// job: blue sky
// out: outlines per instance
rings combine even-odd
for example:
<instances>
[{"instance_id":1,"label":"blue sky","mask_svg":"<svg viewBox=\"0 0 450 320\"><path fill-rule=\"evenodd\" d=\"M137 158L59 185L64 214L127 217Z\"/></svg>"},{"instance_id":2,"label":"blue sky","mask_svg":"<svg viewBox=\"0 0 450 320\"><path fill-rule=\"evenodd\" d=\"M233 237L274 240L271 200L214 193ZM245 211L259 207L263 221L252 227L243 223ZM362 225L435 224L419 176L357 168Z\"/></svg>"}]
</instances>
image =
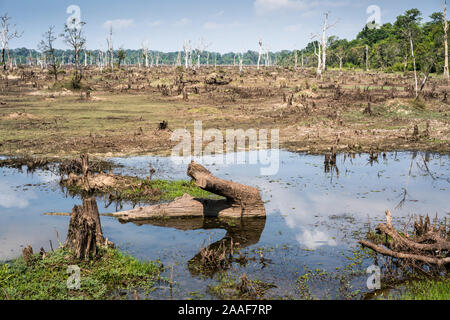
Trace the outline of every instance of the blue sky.
<instances>
[{"instance_id":1,"label":"blue sky","mask_svg":"<svg viewBox=\"0 0 450 320\"><path fill-rule=\"evenodd\" d=\"M422 11L424 17L428 17L432 12L442 11L444 0L408 0L359 0L225 0L168 0L162 1L146 0L108 0L69 0L0 0L0 13L8 13L19 30L24 32L22 38L11 42L10 48L23 47L36 48L43 34L50 25L55 25L57 32L62 32L64 24L69 15L65 10L71 5L78 5L81 10L81 19L86 22L85 31L88 49L106 48L106 39L108 32L108 24L112 23L114 30L114 46L135 49L140 48L143 41L149 41L151 50L172 51L181 50L184 40L192 40L194 44L201 38L212 45L207 49L220 52L257 50L259 37L273 51L285 49L303 48L309 41L311 33L320 33L324 12L330 11L330 23L339 22L331 29L328 34L350 39L354 37L362 28L369 16L366 11L369 5L376 5L381 8L381 23L392 21L406 10L415 7ZM63 48L67 47L59 40L56 47Z\"/></svg>"}]
</instances>

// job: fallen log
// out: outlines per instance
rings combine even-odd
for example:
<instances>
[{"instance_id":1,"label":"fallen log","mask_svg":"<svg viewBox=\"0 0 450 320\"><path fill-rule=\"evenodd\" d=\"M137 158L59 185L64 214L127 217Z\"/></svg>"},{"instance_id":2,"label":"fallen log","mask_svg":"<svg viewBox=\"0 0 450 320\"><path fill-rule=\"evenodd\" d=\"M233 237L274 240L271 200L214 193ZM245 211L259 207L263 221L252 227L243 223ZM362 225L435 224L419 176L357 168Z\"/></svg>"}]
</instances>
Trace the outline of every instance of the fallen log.
<instances>
[{"instance_id":1,"label":"fallen log","mask_svg":"<svg viewBox=\"0 0 450 320\"><path fill-rule=\"evenodd\" d=\"M222 200L199 199L186 194L169 203L143 207L139 207L135 209L131 210L113 213L112 216L118 218L120 222L125 222L145 220L156 218L203 217L232 217L236 218L245 217L263 217L266 215L264 205L261 199L259 191L255 188L234 182L221 179L213 175L204 167L192 161L188 167L187 173L194 181L197 186L204 190L226 198Z\"/></svg>"},{"instance_id":2,"label":"fallen log","mask_svg":"<svg viewBox=\"0 0 450 320\"><path fill-rule=\"evenodd\" d=\"M444 258L438 258L417 254L412 254L394 251L386 248L380 245L377 245L371 242L364 240L360 240L359 243L364 246L369 248L383 255L385 255L400 259L406 259L420 261L432 265L436 265L440 267L446 264L450 264L450 257Z\"/></svg>"}]
</instances>

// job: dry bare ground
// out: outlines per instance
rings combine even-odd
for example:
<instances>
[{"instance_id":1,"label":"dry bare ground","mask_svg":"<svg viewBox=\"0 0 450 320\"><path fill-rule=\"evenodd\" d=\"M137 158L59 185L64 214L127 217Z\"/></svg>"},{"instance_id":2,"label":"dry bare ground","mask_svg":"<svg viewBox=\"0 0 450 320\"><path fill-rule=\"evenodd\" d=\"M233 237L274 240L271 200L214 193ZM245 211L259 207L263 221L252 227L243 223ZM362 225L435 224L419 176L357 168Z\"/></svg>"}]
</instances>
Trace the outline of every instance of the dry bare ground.
<instances>
[{"instance_id":1,"label":"dry bare ground","mask_svg":"<svg viewBox=\"0 0 450 320\"><path fill-rule=\"evenodd\" d=\"M105 74L94 68L87 68L84 72L83 88L79 90L67 89L72 71L67 67L56 84L46 70L26 68L17 69L2 77L0 84L0 155L72 156L84 152L101 156L140 154L144 153L169 154L176 142L169 141L173 129L184 128L192 132L194 120L203 120L203 128L232 129L280 129L280 147L293 151L324 153L334 146L337 152L374 152L396 150L418 150L448 153L450 149L450 105L447 96L450 88L447 81L438 77L431 78L419 98L415 100L412 76L408 74L369 73L360 71L327 71L321 80L316 77L313 70L304 69L264 68L258 71L255 67L247 67L241 75L236 67L201 68L197 70L169 67L159 67L140 69L130 67ZM168 128L160 127L162 121L167 121Z\"/></svg>"}]
</instances>

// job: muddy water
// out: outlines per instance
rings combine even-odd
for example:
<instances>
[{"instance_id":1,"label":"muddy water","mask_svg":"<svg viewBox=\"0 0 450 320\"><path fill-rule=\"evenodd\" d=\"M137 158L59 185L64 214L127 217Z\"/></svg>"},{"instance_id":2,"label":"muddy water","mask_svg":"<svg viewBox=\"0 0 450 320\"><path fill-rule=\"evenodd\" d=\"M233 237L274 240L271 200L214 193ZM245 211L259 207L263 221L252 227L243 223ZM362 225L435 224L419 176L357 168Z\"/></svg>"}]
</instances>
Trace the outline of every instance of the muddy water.
<instances>
[{"instance_id":1,"label":"muddy water","mask_svg":"<svg viewBox=\"0 0 450 320\"><path fill-rule=\"evenodd\" d=\"M215 246L223 239L232 239L240 244L243 253L249 260L243 264L234 263L228 274L238 276L245 273L251 278L271 283L278 286L267 293L271 297L300 298L296 279L311 270L321 270L322 276L311 277L307 284L312 295L319 298L344 298L360 290L354 297L360 297L367 291L365 269L374 262L368 255L353 266L358 249L357 240L363 237L369 226L373 227L384 218L384 210L390 209L397 224L402 227L414 214L435 214L443 218L449 215L450 162L448 156L418 153L389 153L372 162L367 154L353 156L338 155L337 167L325 168L322 157L281 151L280 156L280 170L275 176L262 176L258 165L221 165L219 157L204 165L219 177L259 187L268 213L266 219L231 224L197 220L160 223L150 222L142 225L122 224L110 217L102 217L104 234L120 248L142 260L159 258L169 270L173 265L175 286L172 291L162 284L149 298L212 298L207 289L209 285L216 283L218 271L203 272L193 267L203 244ZM54 247L65 239L69 217L43 216L44 212L70 212L73 206L81 203L81 199L68 196L58 187L58 177L49 172L37 171L31 175L14 169L2 168L0 172L0 260L12 259L20 255L22 246L30 244L37 249L43 247L49 251L51 241ZM154 178L171 179L186 179L186 166L179 166L167 158L144 156L128 158L116 158L111 160L124 166L117 173L147 176L150 162L156 170ZM114 203L107 208L104 199L98 198L100 213L116 212ZM131 204L124 203L123 209L131 208Z\"/></svg>"}]
</instances>

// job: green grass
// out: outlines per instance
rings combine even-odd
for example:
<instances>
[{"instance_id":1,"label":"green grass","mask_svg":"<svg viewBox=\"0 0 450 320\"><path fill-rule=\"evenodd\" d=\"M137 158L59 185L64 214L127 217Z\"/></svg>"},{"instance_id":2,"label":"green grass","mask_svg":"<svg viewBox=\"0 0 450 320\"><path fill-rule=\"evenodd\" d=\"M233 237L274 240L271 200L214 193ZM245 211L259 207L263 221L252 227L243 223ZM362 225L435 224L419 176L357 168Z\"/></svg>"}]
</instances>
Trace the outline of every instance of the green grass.
<instances>
[{"instance_id":1,"label":"green grass","mask_svg":"<svg viewBox=\"0 0 450 320\"><path fill-rule=\"evenodd\" d=\"M163 192L161 199L164 200L172 200L178 197L182 196L186 193L194 197L203 198L222 198L218 196L207 191L201 189L194 184L194 182L185 180L177 180L173 181L165 180L149 180L151 181L143 180L145 181L153 187L158 189Z\"/></svg>"},{"instance_id":2,"label":"green grass","mask_svg":"<svg viewBox=\"0 0 450 320\"><path fill-rule=\"evenodd\" d=\"M399 295L398 299L401 300L450 300L450 278L445 279L433 280L427 280L415 281L409 282L404 292Z\"/></svg>"},{"instance_id":3,"label":"green grass","mask_svg":"<svg viewBox=\"0 0 450 320\"><path fill-rule=\"evenodd\" d=\"M159 261L142 262L115 249L109 249L101 248L99 256L96 260L90 262L84 261L73 261L69 252L61 248L52 253L48 253L45 258L41 258L39 254L34 255L30 267L25 262L23 257L0 265L0 300L10 299L15 300L66 300L93 299L97 300L121 298L117 293L121 290L130 290L139 289L149 293L160 278L162 266ZM71 265L77 265L81 270L81 286L79 290L71 290L67 288L67 280L69 276L66 269Z\"/></svg>"},{"instance_id":4,"label":"green grass","mask_svg":"<svg viewBox=\"0 0 450 320\"><path fill-rule=\"evenodd\" d=\"M122 176L123 181L112 187L100 190L92 190L96 194L110 194L110 199L115 200L122 200L136 202L148 202L171 201L178 197L188 194L197 198L222 199L222 197L201 189L195 185L194 181L182 180L149 180L126 176ZM83 194L83 191L77 185L67 185L63 183L63 184L71 194Z\"/></svg>"},{"instance_id":5,"label":"green grass","mask_svg":"<svg viewBox=\"0 0 450 320\"><path fill-rule=\"evenodd\" d=\"M203 198L220 198L218 196L203 190L196 186L193 181L181 180L149 180L136 178L132 187L129 187L122 192L121 197L126 200L143 201L147 200L150 201L158 201L165 200L170 201L185 194L188 194L194 197ZM160 193L152 194L146 193L149 188L160 190Z\"/></svg>"}]
</instances>

